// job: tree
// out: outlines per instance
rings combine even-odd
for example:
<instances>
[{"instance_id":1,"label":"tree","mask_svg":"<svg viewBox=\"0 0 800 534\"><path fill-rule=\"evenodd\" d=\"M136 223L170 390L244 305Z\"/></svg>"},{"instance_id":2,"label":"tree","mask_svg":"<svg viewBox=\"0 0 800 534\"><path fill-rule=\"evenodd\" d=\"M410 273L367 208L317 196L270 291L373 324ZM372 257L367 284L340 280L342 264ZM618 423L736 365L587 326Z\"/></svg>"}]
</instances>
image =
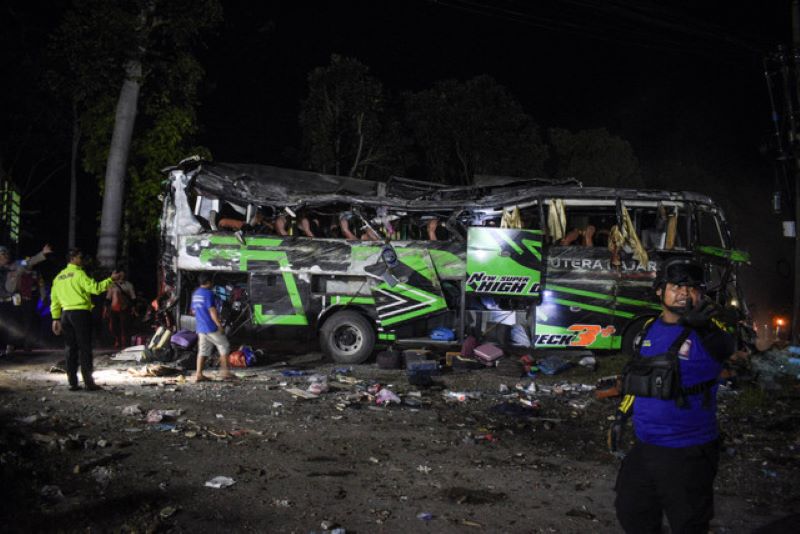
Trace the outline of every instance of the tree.
<instances>
[{"instance_id":1,"label":"tree","mask_svg":"<svg viewBox=\"0 0 800 534\"><path fill-rule=\"evenodd\" d=\"M476 174L524 176L541 176L546 153L534 122L505 88L487 75L481 75L465 82L450 80L439 82L431 89L408 95L406 99L406 114L410 129L426 164L428 174L439 181L469 185Z\"/></svg>"},{"instance_id":2,"label":"tree","mask_svg":"<svg viewBox=\"0 0 800 534\"><path fill-rule=\"evenodd\" d=\"M203 32L213 26L221 19L221 8L217 0L192 1L128 0L109 2L102 0L77 0L60 30L61 41L74 60L68 66L78 74L72 88L75 101L87 103L81 115L81 125L86 137L83 162L86 170L103 177L103 202L97 258L104 267L112 267L116 262L123 213L131 216L130 227L138 229L135 237L142 239L155 227L158 210L155 197L162 177L157 170L185 156L189 137L197 130L195 113L197 85L204 72L189 50ZM125 196L125 174L131 175L134 195ZM81 39L87 33L92 39ZM98 78L97 72L108 73Z\"/></svg>"},{"instance_id":3,"label":"tree","mask_svg":"<svg viewBox=\"0 0 800 534\"><path fill-rule=\"evenodd\" d=\"M392 154L389 148L395 135L386 118L386 101L381 83L369 73L369 68L355 59L333 54L329 66L315 68L308 76L308 97L302 102L300 117L306 166L317 171L339 175L345 173L350 176L367 177L373 168L387 166L392 159Z\"/></svg>"},{"instance_id":4,"label":"tree","mask_svg":"<svg viewBox=\"0 0 800 534\"><path fill-rule=\"evenodd\" d=\"M70 193L68 247L75 247L76 241L78 172L79 150L83 133L82 117L97 100L103 98L111 87L117 87L121 82L121 74L117 66L126 49L134 45L128 38L132 15L124 2L103 2L79 0L67 12L51 38L48 53L49 66L47 77L51 92L62 101L64 106L71 109L72 133L70 164Z\"/></svg>"},{"instance_id":5,"label":"tree","mask_svg":"<svg viewBox=\"0 0 800 534\"><path fill-rule=\"evenodd\" d=\"M575 178L588 186L625 187L643 187L638 161L629 142L621 138L611 135L605 128L584 130L573 133L565 129L555 128L548 131L552 157L550 163L556 178Z\"/></svg>"}]
</instances>

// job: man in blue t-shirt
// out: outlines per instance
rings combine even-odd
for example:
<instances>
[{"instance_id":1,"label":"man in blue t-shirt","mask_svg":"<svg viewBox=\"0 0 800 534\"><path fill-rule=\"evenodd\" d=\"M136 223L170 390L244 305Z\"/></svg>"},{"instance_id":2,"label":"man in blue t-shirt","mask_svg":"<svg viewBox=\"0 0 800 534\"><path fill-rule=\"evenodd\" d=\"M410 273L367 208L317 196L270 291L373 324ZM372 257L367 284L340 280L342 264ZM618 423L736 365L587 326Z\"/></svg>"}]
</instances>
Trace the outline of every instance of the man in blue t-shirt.
<instances>
[{"instance_id":1,"label":"man in blue t-shirt","mask_svg":"<svg viewBox=\"0 0 800 534\"><path fill-rule=\"evenodd\" d=\"M207 358L211 356L215 346L219 354L220 368L220 377L224 379L234 378L228 368L228 355L230 351L229 343L224 333L223 328L216 309L211 277L209 273L203 272L198 275L199 287L193 292L191 303L191 308L196 320L196 331L198 335L198 344L197 367L195 378L195 382L210 380L203 373L204 364Z\"/></svg>"},{"instance_id":2,"label":"man in blue t-shirt","mask_svg":"<svg viewBox=\"0 0 800 534\"><path fill-rule=\"evenodd\" d=\"M661 533L662 514L666 514L673 533L707 533L713 514L713 482L717 472L719 439L716 417L717 380L722 369L722 362L733 354L735 347L734 339L714 317L717 311L709 299L704 298L705 272L702 265L687 259L679 258L666 261L659 271L656 282L656 293L661 301L662 311L660 316L647 326L637 349L644 359L673 353L677 355L680 388L671 400L645 396L625 397L622 411L632 406L636 443L624 459L617 478L615 504L619 521L627 533Z\"/></svg>"}]
</instances>

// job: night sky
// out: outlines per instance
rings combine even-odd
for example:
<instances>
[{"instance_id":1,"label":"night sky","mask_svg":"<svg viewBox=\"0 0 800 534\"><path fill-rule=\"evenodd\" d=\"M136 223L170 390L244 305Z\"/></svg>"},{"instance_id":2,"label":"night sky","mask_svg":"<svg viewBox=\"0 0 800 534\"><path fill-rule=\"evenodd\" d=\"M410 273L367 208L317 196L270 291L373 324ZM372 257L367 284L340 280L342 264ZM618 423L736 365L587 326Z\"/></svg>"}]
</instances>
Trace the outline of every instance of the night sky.
<instances>
[{"instance_id":1,"label":"night sky","mask_svg":"<svg viewBox=\"0 0 800 534\"><path fill-rule=\"evenodd\" d=\"M199 144L209 148L217 161L297 166L300 141L298 125L299 102L306 94L306 75L315 67L328 64L332 53L352 56L368 66L390 94L427 89L436 81L449 78L464 80L487 73L512 93L541 128L562 127L572 130L603 127L631 142L646 177L665 160L701 164L712 174L731 177L731 189L711 193L726 206L735 204L741 212L751 209L764 225L755 231L739 219L734 225L741 247L766 256L746 275L760 283L769 278L770 307L783 308L791 279L781 275L792 256L792 241L780 236L780 219L769 214L769 195L774 186L772 156L764 151L770 137L770 113L761 61L764 54L790 42L790 1L736 3L719 1L547 0L533 2L473 0L423 0L310 2L301 0L289 2L224 1L224 22L197 53L207 73L201 91ZM38 246L39 237L64 245L68 175L66 171L51 186L30 201L34 212L27 224L35 235L22 245L30 250ZM99 206L96 189L87 176L81 200L81 244L93 250L95 244L95 214ZM58 22L64 3L5 2L17 12L41 10L37 31L44 37ZM763 184L763 198L734 198L738 185Z\"/></svg>"},{"instance_id":2,"label":"night sky","mask_svg":"<svg viewBox=\"0 0 800 534\"><path fill-rule=\"evenodd\" d=\"M328 62L332 52L354 57L366 64L389 91L421 90L445 78L467 79L486 72L509 89L539 124L574 129L605 127L632 142L640 159L674 156L673 138L689 135L719 135L755 154L768 129L768 105L761 64L762 53L789 39L788 1L733 7L726 2L672 2L669 9L650 2L567 1L519 2L456 2L412 0L401 2L291 2L253 6L245 2L225 2L225 24L217 39L209 39L206 64L209 82L200 117L205 127L204 140L219 159L280 162L285 157L287 140L296 144L298 103L305 93L307 72ZM687 138L684 149L701 149Z\"/></svg>"}]
</instances>

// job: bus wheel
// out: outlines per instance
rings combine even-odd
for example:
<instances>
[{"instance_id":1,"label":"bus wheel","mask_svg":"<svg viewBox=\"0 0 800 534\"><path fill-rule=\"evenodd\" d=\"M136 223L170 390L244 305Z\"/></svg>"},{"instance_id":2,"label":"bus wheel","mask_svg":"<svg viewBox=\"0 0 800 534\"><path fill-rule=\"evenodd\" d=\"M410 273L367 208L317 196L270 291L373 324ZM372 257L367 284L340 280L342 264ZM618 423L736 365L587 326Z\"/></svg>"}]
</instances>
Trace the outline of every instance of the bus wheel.
<instances>
[{"instance_id":1,"label":"bus wheel","mask_svg":"<svg viewBox=\"0 0 800 534\"><path fill-rule=\"evenodd\" d=\"M361 363L367 360L373 351L375 343L375 333L368 319L355 311L342 311L336 313L326 320L320 331L320 343L322 350L338 363Z\"/></svg>"},{"instance_id":2,"label":"bus wheel","mask_svg":"<svg viewBox=\"0 0 800 534\"><path fill-rule=\"evenodd\" d=\"M634 344L637 340L637 336L641 333L645 325L650 318L648 316L635 321L626 329L621 342L621 352L628 355L633 356Z\"/></svg>"}]
</instances>

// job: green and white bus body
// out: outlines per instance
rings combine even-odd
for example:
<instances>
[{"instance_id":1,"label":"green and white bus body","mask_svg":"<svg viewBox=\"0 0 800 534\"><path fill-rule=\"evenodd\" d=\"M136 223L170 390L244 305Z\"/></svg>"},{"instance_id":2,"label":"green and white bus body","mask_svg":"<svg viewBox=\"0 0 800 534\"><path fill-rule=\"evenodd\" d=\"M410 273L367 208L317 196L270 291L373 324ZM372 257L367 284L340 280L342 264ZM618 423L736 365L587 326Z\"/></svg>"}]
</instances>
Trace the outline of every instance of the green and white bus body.
<instances>
[{"instance_id":1,"label":"green and white bus body","mask_svg":"<svg viewBox=\"0 0 800 534\"><path fill-rule=\"evenodd\" d=\"M338 363L364 362L379 346L437 343L428 336L435 327L445 327L456 333L455 345L468 333L486 334L499 322L521 329L536 349L624 350L646 318L656 315L660 309L651 289L658 263L675 254L702 257L716 283L711 294L722 304L736 304L744 317L747 313L736 279L737 263L746 258L734 250L720 209L708 198L688 193L587 188L574 184L552 185L537 181L508 180L493 186L448 188L438 184L399 179L383 183L260 166L228 165L194 161L172 168L162 216L162 291L172 295L176 322L183 328L194 328L189 305L199 271L212 272L229 333L234 339L255 345L317 343ZM449 239L437 240L399 238L382 241L359 241L321 237L283 236L210 230L203 222L210 204L216 208L221 201L235 205L246 221L257 207L269 206L293 216L301 210L339 206L374 215L372 223L433 212L446 221ZM675 219L671 249L654 247L644 264L622 248L615 259L606 246L561 246L547 220L556 198L566 213L566 221L597 220L621 225L624 210L634 226L646 223L657 212L668 210ZM527 228L499 228L502 214L518 207ZM699 239L705 219L712 222L717 239Z\"/></svg>"}]
</instances>

